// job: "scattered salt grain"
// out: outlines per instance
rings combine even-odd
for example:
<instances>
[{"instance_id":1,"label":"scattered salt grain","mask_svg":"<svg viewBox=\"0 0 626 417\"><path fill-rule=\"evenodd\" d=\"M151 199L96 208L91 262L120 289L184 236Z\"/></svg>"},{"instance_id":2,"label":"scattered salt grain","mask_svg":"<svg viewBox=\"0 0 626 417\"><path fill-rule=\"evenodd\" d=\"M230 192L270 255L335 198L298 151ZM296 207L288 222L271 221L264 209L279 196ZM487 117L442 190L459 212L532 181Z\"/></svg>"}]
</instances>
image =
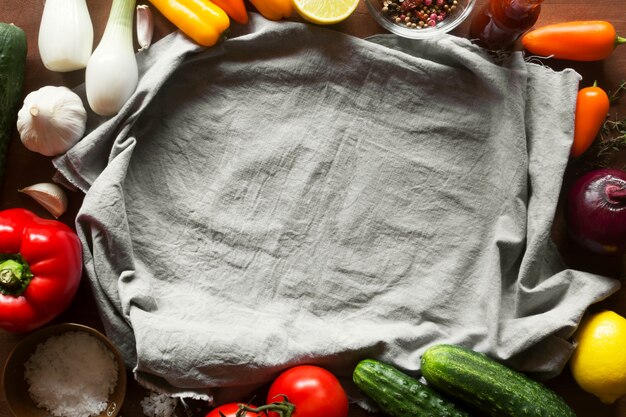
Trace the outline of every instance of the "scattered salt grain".
<instances>
[{"instance_id":1,"label":"scattered salt grain","mask_svg":"<svg viewBox=\"0 0 626 417\"><path fill-rule=\"evenodd\" d=\"M47 409L54 417L87 417L99 414L106 409L108 397L114 390L118 377L118 370L114 355L104 344L93 336L83 332L71 331L50 338L38 345L35 351L25 364L25 379L29 386L29 394L38 407Z\"/></svg>"},{"instance_id":2,"label":"scattered salt grain","mask_svg":"<svg viewBox=\"0 0 626 417\"><path fill-rule=\"evenodd\" d=\"M145 415L149 417L175 417L175 410L177 403L177 399L170 396L152 391L145 397L141 400L140 404Z\"/></svg>"}]
</instances>

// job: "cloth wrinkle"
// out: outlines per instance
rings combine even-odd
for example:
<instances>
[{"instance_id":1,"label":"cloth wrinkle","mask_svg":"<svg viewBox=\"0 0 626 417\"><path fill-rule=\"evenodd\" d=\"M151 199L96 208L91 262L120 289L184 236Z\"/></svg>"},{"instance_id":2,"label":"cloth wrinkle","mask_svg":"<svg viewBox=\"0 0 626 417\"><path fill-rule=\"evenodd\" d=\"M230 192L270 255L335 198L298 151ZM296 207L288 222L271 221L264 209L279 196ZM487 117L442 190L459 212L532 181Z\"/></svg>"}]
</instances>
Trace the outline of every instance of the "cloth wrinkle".
<instances>
[{"instance_id":1,"label":"cloth wrinkle","mask_svg":"<svg viewBox=\"0 0 626 417\"><path fill-rule=\"evenodd\" d=\"M87 136L54 162L58 182L74 185L86 194L75 224L83 245L86 274L107 332L142 385L178 396L222 401L259 387L290 366L312 362L334 371L354 394L349 377L358 360L371 356L417 375L421 353L435 343L456 343L484 352L524 372L547 378L561 371L573 348L569 340L586 308L619 289L616 280L566 268L549 236L573 136L573 115L579 75L572 71L556 72L525 62L520 52L494 57L466 40L450 36L416 42L387 34L362 40L309 24L269 21L251 12L249 25L233 27L230 37L213 48L200 48L177 31L137 55L140 71L139 88L119 114L108 120L90 114Z\"/></svg>"}]
</instances>

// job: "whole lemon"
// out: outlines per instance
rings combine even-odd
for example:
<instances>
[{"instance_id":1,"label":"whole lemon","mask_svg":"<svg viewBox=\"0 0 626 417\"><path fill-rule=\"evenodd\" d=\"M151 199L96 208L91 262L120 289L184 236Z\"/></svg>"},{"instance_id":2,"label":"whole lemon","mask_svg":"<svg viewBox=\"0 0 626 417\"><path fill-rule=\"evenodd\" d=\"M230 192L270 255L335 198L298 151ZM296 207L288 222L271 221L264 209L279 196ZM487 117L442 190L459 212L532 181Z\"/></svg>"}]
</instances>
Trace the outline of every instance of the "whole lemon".
<instances>
[{"instance_id":1,"label":"whole lemon","mask_svg":"<svg viewBox=\"0 0 626 417\"><path fill-rule=\"evenodd\" d=\"M574 378L582 389L597 396L603 403L610 404L626 393L626 319L612 311L605 311L588 316L580 325L574 336L578 344L570 360L570 367Z\"/></svg>"}]
</instances>

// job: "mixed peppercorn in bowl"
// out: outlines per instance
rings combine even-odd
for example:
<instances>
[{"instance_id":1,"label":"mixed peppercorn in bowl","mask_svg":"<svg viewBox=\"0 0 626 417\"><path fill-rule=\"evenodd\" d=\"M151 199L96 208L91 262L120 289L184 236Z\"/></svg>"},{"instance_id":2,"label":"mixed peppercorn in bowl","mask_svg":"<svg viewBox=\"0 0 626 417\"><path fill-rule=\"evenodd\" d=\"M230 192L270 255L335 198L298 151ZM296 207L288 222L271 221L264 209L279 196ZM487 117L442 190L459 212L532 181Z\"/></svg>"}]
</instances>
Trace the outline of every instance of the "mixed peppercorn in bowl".
<instances>
[{"instance_id":1,"label":"mixed peppercorn in bowl","mask_svg":"<svg viewBox=\"0 0 626 417\"><path fill-rule=\"evenodd\" d=\"M462 23L470 15L476 0L364 0L369 11L379 24L391 32L407 38L420 39L431 38L450 31Z\"/></svg>"}]
</instances>

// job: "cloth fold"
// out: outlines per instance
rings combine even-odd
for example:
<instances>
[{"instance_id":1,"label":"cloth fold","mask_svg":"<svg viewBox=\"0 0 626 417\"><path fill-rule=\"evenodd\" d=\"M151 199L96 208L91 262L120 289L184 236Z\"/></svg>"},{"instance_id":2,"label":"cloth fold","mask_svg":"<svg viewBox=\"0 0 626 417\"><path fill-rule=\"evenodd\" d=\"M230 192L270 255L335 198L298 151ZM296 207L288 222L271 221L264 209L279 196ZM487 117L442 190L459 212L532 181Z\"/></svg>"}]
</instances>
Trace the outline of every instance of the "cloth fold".
<instances>
[{"instance_id":1,"label":"cloth fold","mask_svg":"<svg viewBox=\"0 0 626 417\"><path fill-rule=\"evenodd\" d=\"M86 193L76 226L84 246L86 270L107 332L143 384L177 395L203 398L271 380L281 370L300 363L316 363L347 377L359 359L372 356L417 373L421 352L434 343L458 343L489 354L523 371L547 377L559 373L572 350L569 339L586 308L617 290L617 281L565 268L549 236L572 140L574 107L579 77L573 70L557 72L525 62L519 52L496 59L464 39L446 35L434 40L412 41L385 34L363 40L318 27L290 22L270 22L252 13L250 25L233 27L230 38L213 48L202 49L175 32L138 55L141 74L138 90L118 115L106 121L90 114L90 134L54 162L61 179Z\"/></svg>"}]
</instances>

